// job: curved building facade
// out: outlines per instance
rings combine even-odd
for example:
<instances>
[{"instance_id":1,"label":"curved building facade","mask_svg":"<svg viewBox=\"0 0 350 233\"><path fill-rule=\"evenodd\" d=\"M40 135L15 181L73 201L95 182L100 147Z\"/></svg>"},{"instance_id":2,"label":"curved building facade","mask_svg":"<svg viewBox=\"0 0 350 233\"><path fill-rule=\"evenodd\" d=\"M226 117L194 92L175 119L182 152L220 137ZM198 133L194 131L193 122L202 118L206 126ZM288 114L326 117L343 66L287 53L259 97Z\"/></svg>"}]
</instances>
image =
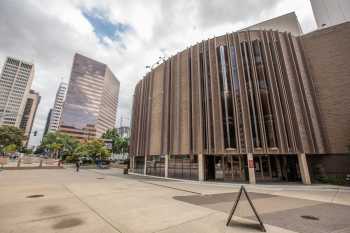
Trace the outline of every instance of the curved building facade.
<instances>
[{"instance_id":1,"label":"curved building facade","mask_svg":"<svg viewBox=\"0 0 350 233\"><path fill-rule=\"evenodd\" d=\"M133 103L130 150L132 169L136 172L160 176L200 180L247 181L251 183L258 181L299 181L311 183L305 155L322 154L328 150L320 125L321 121L311 72L309 71L301 36L296 37L286 32L253 30L231 33L204 41L186 49L171 57L148 73L136 86Z\"/></svg>"}]
</instances>

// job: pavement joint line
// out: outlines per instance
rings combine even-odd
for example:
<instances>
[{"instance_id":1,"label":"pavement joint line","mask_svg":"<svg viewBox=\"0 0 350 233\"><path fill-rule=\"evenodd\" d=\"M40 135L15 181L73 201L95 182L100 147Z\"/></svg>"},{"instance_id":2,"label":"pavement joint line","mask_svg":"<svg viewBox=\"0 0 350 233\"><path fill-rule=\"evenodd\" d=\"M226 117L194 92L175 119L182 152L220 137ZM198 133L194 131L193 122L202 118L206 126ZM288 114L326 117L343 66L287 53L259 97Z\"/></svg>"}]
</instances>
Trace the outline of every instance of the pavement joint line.
<instances>
[{"instance_id":1,"label":"pavement joint line","mask_svg":"<svg viewBox=\"0 0 350 233\"><path fill-rule=\"evenodd\" d=\"M203 195L203 194L198 192L182 189L173 187L160 184L157 184L149 181L145 181L137 180L137 181L142 183L151 184L157 186L163 187L176 190L186 192L195 194L199 195ZM114 175L101 173L97 171L92 171L98 174L104 174L106 176L112 176Z\"/></svg>"},{"instance_id":2,"label":"pavement joint line","mask_svg":"<svg viewBox=\"0 0 350 233\"><path fill-rule=\"evenodd\" d=\"M331 201L333 203L334 203L337 196L340 190L339 188L336 193L334 195Z\"/></svg>"},{"instance_id":3,"label":"pavement joint line","mask_svg":"<svg viewBox=\"0 0 350 233\"><path fill-rule=\"evenodd\" d=\"M65 185L63 183L63 187L75 196L78 200L99 217L106 223L112 227L116 232L123 233L122 231L115 226L109 221L94 209L87 203L84 201L77 195L72 191Z\"/></svg>"},{"instance_id":4,"label":"pavement joint line","mask_svg":"<svg viewBox=\"0 0 350 233\"><path fill-rule=\"evenodd\" d=\"M158 233L172 228L188 223L193 222L198 220L203 219L211 215L217 214L217 211L215 211L200 217L188 220L185 221L180 223L169 226L158 230L151 232L154 233Z\"/></svg>"},{"instance_id":5,"label":"pavement joint line","mask_svg":"<svg viewBox=\"0 0 350 233\"><path fill-rule=\"evenodd\" d=\"M148 184L152 184L153 185L162 187L176 190L185 192L199 195L203 195L202 193L191 191L179 188L177 188L165 185L159 184L154 183L145 181L138 181L140 182Z\"/></svg>"}]
</instances>

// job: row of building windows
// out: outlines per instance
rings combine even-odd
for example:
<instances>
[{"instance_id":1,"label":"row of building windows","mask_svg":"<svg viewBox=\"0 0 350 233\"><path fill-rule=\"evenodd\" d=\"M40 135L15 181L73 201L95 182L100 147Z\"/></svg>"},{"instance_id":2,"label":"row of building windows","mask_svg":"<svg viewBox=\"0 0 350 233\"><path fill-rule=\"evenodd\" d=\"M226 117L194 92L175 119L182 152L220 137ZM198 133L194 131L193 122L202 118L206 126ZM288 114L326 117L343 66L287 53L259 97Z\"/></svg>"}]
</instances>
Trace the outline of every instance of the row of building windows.
<instances>
[{"instance_id":1,"label":"row of building windows","mask_svg":"<svg viewBox=\"0 0 350 233\"><path fill-rule=\"evenodd\" d=\"M243 149L245 146L243 120L240 91L241 85L238 77L237 56L240 56L243 63L243 70L244 86L247 92L249 113L250 125L254 148L259 148L263 147L263 137L266 143L269 148L279 147L276 136L276 129L272 107L273 103L272 100L271 85L268 77L265 58L264 49L261 41L257 40L252 42L240 42L240 54L237 54L237 49L232 46L229 47L225 45L217 47L217 60L219 75L223 122L222 121L225 148L237 148L239 143ZM211 111L212 105L211 83L208 47L204 47L200 54L200 69L202 100L203 138L204 148L214 147L213 130L213 125L208 123L213 122ZM211 135L210 139L207 135Z\"/></svg>"}]
</instances>

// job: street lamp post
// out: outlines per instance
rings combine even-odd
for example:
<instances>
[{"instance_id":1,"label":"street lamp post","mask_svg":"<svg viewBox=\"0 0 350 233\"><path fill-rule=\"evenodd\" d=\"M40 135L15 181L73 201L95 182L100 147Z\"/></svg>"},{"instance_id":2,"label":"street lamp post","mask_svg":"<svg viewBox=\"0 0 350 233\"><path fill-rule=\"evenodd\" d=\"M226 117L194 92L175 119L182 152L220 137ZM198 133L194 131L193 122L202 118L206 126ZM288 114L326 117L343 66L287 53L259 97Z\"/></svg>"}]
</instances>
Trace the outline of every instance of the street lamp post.
<instances>
[{"instance_id":1,"label":"street lamp post","mask_svg":"<svg viewBox=\"0 0 350 233\"><path fill-rule=\"evenodd\" d=\"M166 57L164 55L163 57L159 57L158 60L158 61L151 65L148 65L144 68L152 70L154 67L155 66L161 64L161 63L166 61Z\"/></svg>"}]
</instances>

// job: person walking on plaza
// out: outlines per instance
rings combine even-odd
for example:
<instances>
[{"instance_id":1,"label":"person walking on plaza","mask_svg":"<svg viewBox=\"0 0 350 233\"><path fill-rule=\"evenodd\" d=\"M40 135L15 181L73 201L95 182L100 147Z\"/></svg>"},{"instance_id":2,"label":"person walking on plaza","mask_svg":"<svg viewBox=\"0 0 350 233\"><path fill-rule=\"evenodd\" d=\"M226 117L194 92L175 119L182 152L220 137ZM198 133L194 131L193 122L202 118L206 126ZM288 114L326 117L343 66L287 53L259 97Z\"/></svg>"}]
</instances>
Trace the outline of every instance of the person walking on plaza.
<instances>
[{"instance_id":1,"label":"person walking on plaza","mask_svg":"<svg viewBox=\"0 0 350 233\"><path fill-rule=\"evenodd\" d=\"M77 159L75 165L76 163L76 172L79 172L80 165L80 161L81 160Z\"/></svg>"}]
</instances>

